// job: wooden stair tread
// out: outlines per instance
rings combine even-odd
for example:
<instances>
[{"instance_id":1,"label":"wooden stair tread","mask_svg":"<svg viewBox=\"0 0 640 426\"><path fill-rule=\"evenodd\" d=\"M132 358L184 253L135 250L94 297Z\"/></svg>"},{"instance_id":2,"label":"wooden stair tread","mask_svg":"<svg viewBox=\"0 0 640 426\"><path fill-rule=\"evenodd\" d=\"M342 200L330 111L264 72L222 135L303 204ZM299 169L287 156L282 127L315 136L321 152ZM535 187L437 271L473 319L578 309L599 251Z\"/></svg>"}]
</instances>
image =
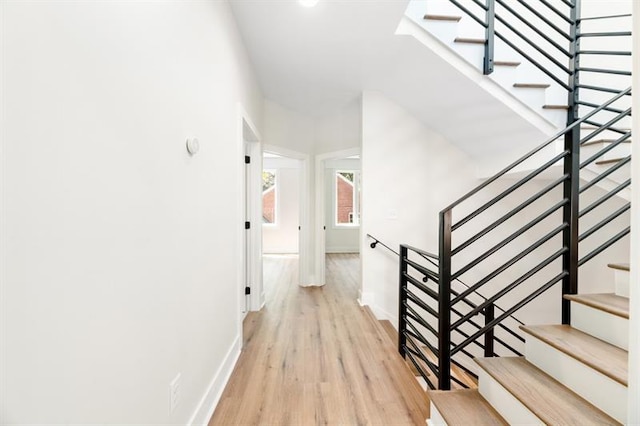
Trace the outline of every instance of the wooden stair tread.
<instances>
[{"instance_id":1,"label":"wooden stair tread","mask_svg":"<svg viewBox=\"0 0 640 426\"><path fill-rule=\"evenodd\" d=\"M523 331L539 339L560 351L625 386L628 386L628 352L567 325L541 325L539 326L519 326Z\"/></svg>"},{"instance_id":2,"label":"wooden stair tread","mask_svg":"<svg viewBox=\"0 0 640 426\"><path fill-rule=\"evenodd\" d=\"M501 66L516 67L522 64L520 63L522 62L514 61L499 61L497 60L493 62L494 66Z\"/></svg>"},{"instance_id":3,"label":"wooden stair tread","mask_svg":"<svg viewBox=\"0 0 640 426\"><path fill-rule=\"evenodd\" d=\"M500 415L480 394L476 389L463 389L451 391L428 391L428 397L438 410L447 424L451 426L458 425L469 425L473 424L482 425L509 425Z\"/></svg>"},{"instance_id":4,"label":"wooden stair tread","mask_svg":"<svg viewBox=\"0 0 640 426\"><path fill-rule=\"evenodd\" d=\"M596 139L598 140L594 140L583 143L581 146L586 146L598 144L603 143L611 143L616 142L617 139ZM620 142L623 143L631 143L631 139L630 138Z\"/></svg>"},{"instance_id":5,"label":"wooden stair tread","mask_svg":"<svg viewBox=\"0 0 640 426\"><path fill-rule=\"evenodd\" d=\"M626 157L621 157L623 158L617 158L604 160L600 160L595 162L596 165L604 165L617 163L623 160L626 160Z\"/></svg>"},{"instance_id":6,"label":"wooden stair tread","mask_svg":"<svg viewBox=\"0 0 640 426\"><path fill-rule=\"evenodd\" d=\"M461 16L445 15L430 14L426 14L423 19L427 20L446 21L455 22L459 22L462 18Z\"/></svg>"},{"instance_id":7,"label":"wooden stair tread","mask_svg":"<svg viewBox=\"0 0 640 426\"><path fill-rule=\"evenodd\" d=\"M556 110L569 110L569 107L565 105L545 105L541 108L545 109Z\"/></svg>"},{"instance_id":8,"label":"wooden stair tread","mask_svg":"<svg viewBox=\"0 0 640 426\"><path fill-rule=\"evenodd\" d=\"M485 43L485 39L479 38L474 38L458 37L454 39L454 42L460 43L475 44L480 44L484 45Z\"/></svg>"},{"instance_id":9,"label":"wooden stair tread","mask_svg":"<svg viewBox=\"0 0 640 426\"><path fill-rule=\"evenodd\" d=\"M545 89L550 87L550 84L538 83L515 83L514 82L513 87L518 88L541 88Z\"/></svg>"},{"instance_id":10,"label":"wooden stair tread","mask_svg":"<svg viewBox=\"0 0 640 426\"><path fill-rule=\"evenodd\" d=\"M630 271L630 264L628 263L611 263L607 265L609 268L626 271Z\"/></svg>"},{"instance_id":11,"label":"wooden stair tread","mask_svg":"<svg viewBox=\"0 0 640 426\"><path fill-rule=\"evenodd\" d=\"M600 294L589 294L567 295L564 296L565 299L578 303L627 319L629 318L629 299L612 293L604 293Z\"/></svg>"},{"instance_id":12,"label":"wooden stair tread","mask_svg":"<svg viewBox=\"0 0 640 426\"><path fill-rule=\"evenodd\" d=\"M565 425L606 424L613 425L619 423L542 371L521 357L497 357L495 358L476 358L476 363L490 375L533 413L546 424L553 425Z\"/></svg>"}]
</instances>

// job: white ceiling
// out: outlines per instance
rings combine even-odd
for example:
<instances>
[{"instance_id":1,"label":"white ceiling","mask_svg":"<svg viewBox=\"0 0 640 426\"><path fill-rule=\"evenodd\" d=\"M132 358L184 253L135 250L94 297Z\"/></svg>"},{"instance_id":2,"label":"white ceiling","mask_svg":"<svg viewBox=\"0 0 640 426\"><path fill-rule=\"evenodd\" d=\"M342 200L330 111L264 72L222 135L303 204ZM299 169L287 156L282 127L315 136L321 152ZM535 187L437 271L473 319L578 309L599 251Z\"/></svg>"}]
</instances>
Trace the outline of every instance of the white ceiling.
<instances>
[{"instance_id":1,"label":"white ceiling","mask_svg":"<svg viewBox=\"0 0 640 426\"><path fill-rule=\"evenodd\" d=\"M231 0L231 4L243 37L266 97L294 110L313 115L321 115L351 102L378 76L389 75L397 65L394 59L397 55L388 45L408 4L408 0L322 0L313 8L305 8L295 0Z\"/></svg>"}]
</instances>

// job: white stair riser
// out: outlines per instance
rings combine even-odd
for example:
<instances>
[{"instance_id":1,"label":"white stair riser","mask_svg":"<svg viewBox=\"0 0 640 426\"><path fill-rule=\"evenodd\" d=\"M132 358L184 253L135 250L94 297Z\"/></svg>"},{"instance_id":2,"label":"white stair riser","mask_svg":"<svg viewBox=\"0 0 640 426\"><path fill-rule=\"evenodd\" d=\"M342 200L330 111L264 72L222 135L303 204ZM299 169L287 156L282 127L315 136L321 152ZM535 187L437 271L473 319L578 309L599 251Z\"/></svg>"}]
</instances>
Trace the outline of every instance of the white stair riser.
<instances>
[{"instance_id":1,"label":"white stair riser","mask_svg":"<svg viewBox=\"0 0 640 426\"><path fill-rule=\"evenodd\" d=\"M572 327L605 341L613 345L623 349L628 350L629 342L629 331L628 319L624 318L575 302L571 302L571 323Z\"/></svg>"},{"instance_id":2,"label":"white stair riser","mask_svg":"<svg viewBox=\"0 0 640 426\"><path fill-rule=\"evenodd\" d=\"M626 422L627 408L627 388L615 381L541 341L533 336L527 335L525 349L526 359L576 393L621 423Z\"/></svg>"},{"instance_id":3,"label":"white stair riser","mask_svg":"<svg viewBox=\"0 0 640 426\"><path fill-rule=\"evenodd\" d=\"M544 423L524 405L483 369L479 369L478 374L478 388L479 392L509 424L530 425L543 425Z\"/></svg>"},{"instance_id":4,"label":"white stair riser","mask_svg":"<svg viewBox=\"0 0 640 426\"><path fill-rule=\"evenodd\" d=\"M616 295L624 297L629 298L630 276L630 272L623 270L618 270L614 270L615 291Z\"/></svg>"},{"instance_id":5,"label":"white stair riser","mask_svg":"<svg viewBox=\"0 0 640 426\"><path fill-rule=\"evenodd\" d=\"M433 403L430 403L430 417L427 421L427 425L430 426L446 426L447 424L441 414Z\"/></svg>"}]
</instances>

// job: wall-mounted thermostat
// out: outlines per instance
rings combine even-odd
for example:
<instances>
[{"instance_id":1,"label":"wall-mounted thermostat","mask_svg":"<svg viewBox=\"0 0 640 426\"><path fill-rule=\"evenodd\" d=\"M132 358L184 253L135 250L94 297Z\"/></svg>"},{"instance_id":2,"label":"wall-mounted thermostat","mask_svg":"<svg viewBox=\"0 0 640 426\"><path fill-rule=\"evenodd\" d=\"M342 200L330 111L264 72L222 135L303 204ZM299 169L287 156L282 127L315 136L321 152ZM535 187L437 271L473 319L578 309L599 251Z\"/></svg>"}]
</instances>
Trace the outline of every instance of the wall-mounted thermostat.
<instances>
[{"instance_id":1,"label":"wall-mounted thermostat","mask_svg":"<svg viewBox=\"0 0 640 426\"><path fill-rule=\"evenodd\" d=\"M195 155L199 150L199 142L197 138L192 138L194 139L187 139L186 143L186 147L189 154L191 155Z\"/></svg>"}]
</instances>

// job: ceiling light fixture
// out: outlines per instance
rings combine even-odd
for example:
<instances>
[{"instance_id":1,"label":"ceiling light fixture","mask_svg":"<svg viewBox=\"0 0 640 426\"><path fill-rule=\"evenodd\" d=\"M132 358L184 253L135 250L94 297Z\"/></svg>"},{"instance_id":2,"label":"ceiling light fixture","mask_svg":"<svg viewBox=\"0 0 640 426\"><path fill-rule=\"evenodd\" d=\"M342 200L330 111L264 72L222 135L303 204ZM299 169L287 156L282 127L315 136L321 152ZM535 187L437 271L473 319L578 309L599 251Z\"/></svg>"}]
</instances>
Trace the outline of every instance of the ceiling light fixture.
<instances>
[{"instance_id":1,"label":"ceiling light fixture","mask_svg":"<svg viewBox=\"0 0 640 426\"><path fill-rule=\"evenodd\" d=\"M310 8L316 6L319 0L299 0L299 2L302 6Z\"/></svg>"}]
</instances>

